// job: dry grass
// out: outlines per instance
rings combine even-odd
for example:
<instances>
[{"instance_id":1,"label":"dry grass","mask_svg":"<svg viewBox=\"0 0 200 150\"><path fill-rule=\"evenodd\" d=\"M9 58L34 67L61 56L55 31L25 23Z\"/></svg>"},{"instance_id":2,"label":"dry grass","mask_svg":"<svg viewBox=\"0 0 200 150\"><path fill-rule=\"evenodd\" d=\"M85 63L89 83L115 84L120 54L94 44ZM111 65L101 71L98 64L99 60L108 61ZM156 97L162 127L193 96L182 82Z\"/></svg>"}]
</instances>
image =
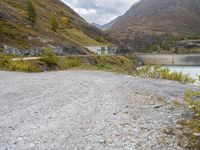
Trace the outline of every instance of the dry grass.
<instances>
[{"instance_id":1,"label":"dry grass","mask_svg":"<svg viewBox=\"0 0 200 150\"><path fill-rule=\"evenodd\" d=\"M181 72L171 72L168 68L159 66L153 67L155 66L145 66L147 67L143 67L139 69L138 69L136 74L139 76L150 78L161 79L171 80L180 82L185 84L188 83L194 83L195 81L195 80L191 78L188 74L184 74Z\"/></svg>"},{"instance_id":2,"label":"dry grass","mask_svg":"<svg viewBox=\"0 0 200 150\"><path fill-rule=\"evenodd\" d=\"M200 148L200 90L198 91L186 91L185 94L184 99L185 97L185 102L187 103L189 108L195 113L193 118L189 120L189 119L180 120L178 123L182 125L184 127L189 129L189 132L185 135L188 137L189 141L189 143L185 145L185 147L191 149L195 150L199 150Z\"/></svg>"},{"instance_id":3,"label":"dry grass","mask_svg":"<svg viewBox=\"0 0 200 150\"><path fill-rule=\"evenodd\" d=\"M124 73L133 74L135 70L135 65L134 58L132 58L124 56L99 56L95 55L91 56L73 57L67 56L69 57L58 57L50 50L48 48L43 56L40 60L28 61L22 61L24 60L17 61L13 61L11 57L3 55L0 52L0 69L5 70L19 71L30 72L39 72L43 71L60 70L64 70L76 68L80 69L97 70L103 70L107 71Z\"/></svg>"},{"instance_id":4,"label":"dry grass","mask_svg":"<svg viewBox=\"0 0 200 150\"><path fill-rule=\"evenodd\" d=\"M18 61L14 61L13 62L12 57L3 55L0 52L0 69L3 70L17 71L28 72L40 72L41 70L37 61L24 61L22 60Z\"/></svg>"}]
</instances>

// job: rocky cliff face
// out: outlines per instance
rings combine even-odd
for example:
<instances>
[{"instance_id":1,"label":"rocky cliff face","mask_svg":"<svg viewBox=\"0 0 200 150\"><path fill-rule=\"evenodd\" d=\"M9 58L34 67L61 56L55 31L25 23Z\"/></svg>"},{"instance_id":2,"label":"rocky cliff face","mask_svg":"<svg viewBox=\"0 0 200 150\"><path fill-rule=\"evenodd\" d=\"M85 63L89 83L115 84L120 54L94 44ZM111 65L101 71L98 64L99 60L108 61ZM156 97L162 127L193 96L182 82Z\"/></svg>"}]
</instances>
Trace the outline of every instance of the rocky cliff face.
<instances>
[{"instance_id":1,"label":"rocky cliff face","mask_svg":"<svg viewBox=\"0 0 200 150\"><path fill-rule=\"evenodd\" d=\"M200 38L200 32L200 1L198 0L142 0L132 6L124 15L119 18L117 22L114 23L110 29L109 29L113 36L119 39L128 45L132 49L136 49L145 47L151 44L155 44L160 43L169 39L175 40L179 40L185 38Z\"/></svg>"},{"instance_id":2,"label":"rocky cliff face","mask_svg":"<svg viewBox=\"0 0 200 150\"><path fill-rule=\"evenodd\" d=\"M27 7L27 0L1 0L0 3L0 51L6 51L6 53L13 51L18 54L23 54L30 55L39 54L41 49L45 47L53 47L55 51L63 51L63 54L87 54L90 52L84 47L90 45L115 44L121 48L125 48L123 44L109 36L104 32L89 24L69 7L59 0L32 0L37 14L36 22L32 27L28 20ZM54 15L58 24L58 28L56 32L52 30L50 19ZM105 40L103 42L99 42L95 40L97 37L101 37Z\"/></svg>"}]
</instances>

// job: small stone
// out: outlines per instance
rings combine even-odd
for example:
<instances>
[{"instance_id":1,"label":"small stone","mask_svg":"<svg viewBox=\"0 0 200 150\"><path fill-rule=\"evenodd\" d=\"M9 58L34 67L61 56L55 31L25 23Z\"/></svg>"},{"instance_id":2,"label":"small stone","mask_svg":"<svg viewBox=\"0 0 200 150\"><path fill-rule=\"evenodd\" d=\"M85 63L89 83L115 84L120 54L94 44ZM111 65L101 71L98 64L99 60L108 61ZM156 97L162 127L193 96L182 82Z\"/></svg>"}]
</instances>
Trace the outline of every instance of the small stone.
<instances>
[{"instance_id":1,"label":"small stone","mask_svg":"<svg viewBox=\"0 0 200 150\"><path fill-rule=\"evenodd\" d=\"M154 107L156 108L157 109L163 106L164 105L159 105Z\"/></svg>"},{"instance_id":2,"label":"small stone","mask_svg":"<svg viewBox=\"0 0 200 150\"><path fill-rule=\"evenodd\" d=\"M193 133L193 135L199 138L200 138L200 133Z\"/></svg>"}]
</instances>

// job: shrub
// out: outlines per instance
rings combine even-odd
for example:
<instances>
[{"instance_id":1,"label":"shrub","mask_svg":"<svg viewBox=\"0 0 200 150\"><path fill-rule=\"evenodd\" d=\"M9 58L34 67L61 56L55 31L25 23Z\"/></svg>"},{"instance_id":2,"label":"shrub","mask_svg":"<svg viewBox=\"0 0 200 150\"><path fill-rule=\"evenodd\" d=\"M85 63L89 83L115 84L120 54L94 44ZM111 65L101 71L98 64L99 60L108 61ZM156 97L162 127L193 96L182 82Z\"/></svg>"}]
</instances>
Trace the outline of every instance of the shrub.
<instances>
[{"instance_id":1,"label":"shrub","mask_svg":"<svg viewBox=\"0 0 200 150\"><path fill-rule=\"evenodd\" d=\"M51 29L55 32L57 32L57 30L59 26L57 19L55 15L51 15L50 18Z\"/></svg>"},{"instance_id":2,"label":"shrub","mask_svg":"<svg viewBox=\"0 0 200 150\"><path fill-rule=\"evenodd\" d=\"M42 56L41 61L45 62L47 65L51 67L56 66L59 58L58 57L52 49L48 48L47 47L44 51L43 58Z\"/></svg>"},{"instance_id":3,"label":"shrub","mask_svg":"<svg viewBox=\"0 0 200 150\"><path fill-rule=\"evenodd\" d=\"M105 42L104 38L100 36L98 36L94 39L98 42Z\"/></svg>"},{"instance_id":4,"label":"shrub","mask_svg":"<svg viewBox=\"0 0 200 150\"><path fill-rule=\"evenodd\" d=\"M61 19L61 23L69 28L72 28L71 21L68 17L62 17Z\"/></svg>"},{"instance_id":5,"label":"shrub","mask_svg":"<svg viewBox=\"0 0 200 150\"><path fill-rule=\"evenodd\" d=\"M163 42L162 45L162 49L165 50L171 50L171 45L168 43L167 42Z\"/></svg>"},{"instance_id":6,"label":"shrub","mask_svg":"<svg viewBox=\"0 0 200 150\"><path fill-rule=\"evenodd\" d=\"M73 58L60 58L57 64L58 66L61 70L68 69L76 67L81 67L82 63L81 65L81 61L80 58L75 58L71 57Z\"/></svg>"},{"instance_id":7,"label":"shrub","mask_svg":"<svg viewBox=\"0 0 200 150\"><path fill-rule=\"evenodd\" d=\"M179 53L179 50L177 46L174 51L174 53Z\"/></svg>"},{"instance_id":8,"label":"shrub","mask_svg":"<svg viewBox=\"0 0 200 150\"><path fill-rule=\"evenodd\" d=\"M63 17L62 16L61 21L63 24L67 24L67 25L71 23L71 20L67 17Z\"/></svg>"},{"instance_id":9,"label":"shrub","mask_svg":"<svg viewBox=\"0 0 200 150\"><path fill-rule=\"evenodd\" d=\"M192 120L187 120L187 121L184 125L190 129L189 137L189 141L188 148L192 149L196 149L200 148L200 136L199 138L200 132L200 90L198 91L186 91L184 97L186 102L191 110L194 111L195 114Z\"/></svg>"},{"instance_id":10,"label":"shrub","mask_svg":"<svg viewBox=\"0 0 200 150\"><path fill-rule=\"evenodd\" d=\"M29 22L33 25L35 22L36 24L36 18L37 16L35 8L33 3L32 0L27 0L27 8L28 18Z\"/></svg>"},{"instance_id":11,"label":"shrub","mask_svg":"<svg viewBox=\"0 0 200 150\"><path fill-rule=\"evenodd\" d=\"M10 63L11 61L11 57L3 55L4 54L0 53L0 68L3 69L9 68Z\"/></svg>"}]
</instances>

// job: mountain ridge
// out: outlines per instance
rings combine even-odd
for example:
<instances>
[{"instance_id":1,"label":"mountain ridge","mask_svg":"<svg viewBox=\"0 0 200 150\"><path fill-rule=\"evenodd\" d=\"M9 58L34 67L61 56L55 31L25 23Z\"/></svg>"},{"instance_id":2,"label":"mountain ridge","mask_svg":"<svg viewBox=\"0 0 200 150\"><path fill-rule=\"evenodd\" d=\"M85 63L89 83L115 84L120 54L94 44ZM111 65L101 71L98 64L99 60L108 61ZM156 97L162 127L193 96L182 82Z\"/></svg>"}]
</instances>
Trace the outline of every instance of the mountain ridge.
<instances>
[{"instance_id":1,"label":"mountain ridge","mask_svg":"<svg viewBox=\"0 0 200 150\"><path fill-rule=\"evenodd\" d=\"M166 1L160 0L141 0L132 6L125 14L120 17L118 21L116 21L108 31L116 38L122 41L126 44L131 48L135 50L142 47L143 48L142 44L148 43L148 45L157 43L161 43L163 41L170 39L174 39L179 40L185 38L196 37L200 37L200 27L199 29L200 23L200 1L196 0L164 0ZM140 44L137 44L139 40Z\"/></svg>"},{"instance_id":2,"label":"mountain ridge","mask_svg":"<svg viewBox=\"0 0 200 150\"><path fill-rule=\"evenodd\" d=\"M120 18L122 16L118 16L118 17L103 25L98 24L94 23L91 24L102 30L105 31L111 28L113 24L117 22Z\"/></svg>"}]
</instances>

